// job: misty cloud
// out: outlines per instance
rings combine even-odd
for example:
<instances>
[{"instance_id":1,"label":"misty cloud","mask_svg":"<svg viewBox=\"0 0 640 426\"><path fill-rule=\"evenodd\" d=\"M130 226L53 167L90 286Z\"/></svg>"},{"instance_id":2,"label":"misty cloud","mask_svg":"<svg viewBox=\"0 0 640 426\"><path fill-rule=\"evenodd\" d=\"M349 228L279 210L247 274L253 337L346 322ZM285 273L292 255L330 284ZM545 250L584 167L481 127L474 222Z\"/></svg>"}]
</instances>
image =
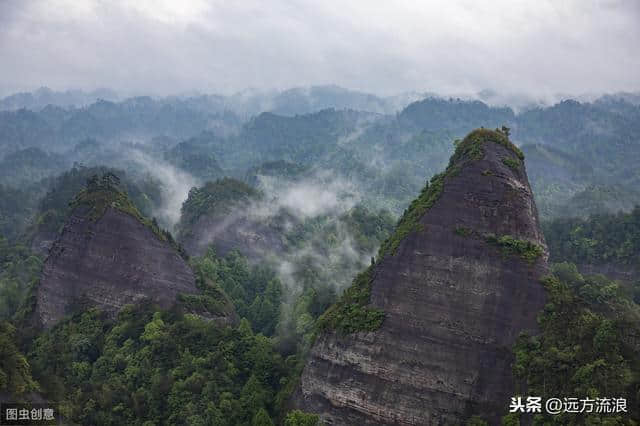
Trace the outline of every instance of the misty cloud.
<instances>
[{"instance_id":1,"label":"misty cloud","mask_svg":"<svg viewBox=\"0 0 640 426\"><path fill-rule=\"evenodd\" d=\"M341 290L349 284L354 274L367 265L375 251L363 253L357 246L353 236L341 217L363 199L360 190L356 184L331 171L315 171L302 180L292 181L262 175L258 177L264 197L247 205L243 204L236 206L222 217L203 222L197 230L199 238L198 246L223 245L228 241L234 241L241 249L251 250L250 257L257 257L273 265L279 278L293 296L299 291L301 284L296 274L310 266L324 275L327 284ZM294 249L285 250L281 240L285 236L279 231L269 228L269 223L278 222L278 218L286 220L285 233L291 232L295 226L304 226L307 220L321 219ZM327 245L327 232L331 233L331 244ZM248 240L253 240L249 247L244 245Z\"/></svg>"},{"instance_id":2,"label":"misty cloud","mask_svg":"<svg viewBox=\"0 0 640 426\"><path fill-rule=\"evenodd\" d=\"M317 171L310 176L300 181L285 181L268 176L258 176L261 188L267 195L269 201L260 203L251 209L255 215L262 216L274 215L282 209L286 209L290 213L302 220L328 214L340 214L350 209L361 199L360 194L354 183L338 176L330 171Z\"/></svg>"},{"instance_id":3,"label":"misty cloud","mask_svg":"<svg viewBox=\"0 0 640 426\"><path fill-rule=\"evenodd\" d=\"M269 224L276 218L283 218L286 231L290 231L295 224L300 224L307 220L324 216L337 217L349 211L362 199L360 191L356 184L339 176L334 171L314 171L303 179L294 181L262 175L257 176L260 190L264 195L258 200L253 201L248 205L242 204L234 206L221 218L217 218L207 225L206 229L200 229L198 246L205 247L217 240L224 239L229 232L235 234L235 238L242 240L250 239L255 232L274 233L267 230ZM267 255L263 246L274 245L266 235L261 235L258 243L252 245L251 250ZM174 198L184 200L188 195L188 189L183 193L184 198L178 195ZM276 247L270 247L265 250L281 251L280 245ZM304 249L297 252L304 254Z\"/></svg>"},{"instance_id":4,"label":"misty cloud","mask_svg":"<svg viewBox=\"0 0 640 426\"><path fill-rule=\"evenodd\" d=\"M346 87L382 94L416 90L453 94L492 89L501 93L524 93L539 100L556 93L578 94L582 93L640 89L640 57L637 53L637 42L640 38L640 3L633 1L472 1L321 2L277 1L266 3L253 0L243 2L144 0L23 2L8 0L0 3L0 94L46 86L56 89L109 87L124 93L170 94L190 91L230 93L249 87L268 89L333 83Z\"/></svg>"},{"instance_id":5,"label":"misty cloud","mask_svg":"<svg viewBox=\"0 0 640 426\"><path fill-rule=\"evenodd\" d=\"M126 153L128 158L140 167L140 171L151 176L161 184L162 204L155 209L153 213L161 224L173 231L180 218L182 204L186 199L191 188L200 185L201 182L185 171L176 168L172 165L168 163L149 156L138 150L131 150Z\"/></svg>"}]
</instances>

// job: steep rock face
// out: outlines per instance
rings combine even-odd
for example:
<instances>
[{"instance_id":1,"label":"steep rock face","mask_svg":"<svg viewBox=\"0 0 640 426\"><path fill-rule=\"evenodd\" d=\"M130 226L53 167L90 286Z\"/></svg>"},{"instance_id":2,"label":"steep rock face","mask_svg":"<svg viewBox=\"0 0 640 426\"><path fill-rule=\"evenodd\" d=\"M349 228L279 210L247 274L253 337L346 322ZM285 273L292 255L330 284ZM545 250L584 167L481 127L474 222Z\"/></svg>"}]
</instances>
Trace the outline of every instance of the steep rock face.
<instances>
[{"instance_id":1,"label":"steep rock face","mask_svg":"<svg viewBox=\"0 0 640 426\"><path fill-rule=\"evenodd\" d=\"M149 299L166 309L171 306L179 293L197 293L194 276L188 265L168 243L158 238L151 229L129 214L112 207L107 207L103 215L95 221L90 216L88 207L82 205L74 209L61 234L53 245L45 262L41 282L38 288L35 312L38 319L46 327L50 327L71 310L80 306L95 306L114 315L123 305Z\"/></svg>"},{"instance_id":2,"label":"steep rock face","mask_svg":"<svg viewBox=\"0 0 640 426\"><path fill-rule=\"evenodd\" d=\"M371 332L358 332L346 335L331 329L321 332L312 348L298 388L293 397L293 405L303 410L317 413L329 424L392 424L415 425L459 424L475 413L494 423L507 412L514 385L511 373L511 345L522 330L536 330L536 315L544 305L545 294L539 279L547 270L547 249L539 227L537 213L523 164L511 147L490 141L495 137L505 139L501 133L484 131L480 154L458 148L443 180L442 190L434 204L419 218L417 226L401 240L394 253L387 253L372 269L370 307L384 310L385 318L380 328ZM509 248L509 240L499 240L505 235L534 244L538 251L527 260L525 254Z\"/></svg>"},{"instance_id":3,"label":"steep rock face","mask_svg":"<svg viewBox=\"0 0 640 426\"><path fill-rule=\"evenodd\" d=\"M223 256L233 250L237 250L251 260L261 259L268 252L282 252L285 248L282 239L282 233L265 223L263 218L248 216L249 211L238 208L235 212L226 216L201 216L191 230L191 234L183 239L183 244L188 254L195 256L200 256L204 254L209 246L213 245L219 255Z\"/></svg>"},{"instance_id":4,"label":"steep rock face","mask_svg":"<svg viewBox=\"0 0 640 426\"><path fill-rule=\"evenodd\" d=\"M226 178L207 183L202 187L192 189L182 208L181 219L178 225L178 238L188 253L193 256L202 256L212 244L219 254L223 255L232 250L238 250L250 259L261 258L267 250L280 251L284 248L281 238L282 230L277 229L283 224L273 223L254 211L256 203L261 197L260 193L243 182L230 178Z\"/></svg>"},{"instance_id":5,"label":"steep rock face","mask_svg":"<svg viewBox=\"0 0 640 426\"><path fill-rule=\"evenodd\" d=\"M56 232L50 231L38 231L33 237L30 243L30 247L31 251L38 255L45 257L48 253L55 240L57 239L58 235Z\"/></svg>"}]
</instances>

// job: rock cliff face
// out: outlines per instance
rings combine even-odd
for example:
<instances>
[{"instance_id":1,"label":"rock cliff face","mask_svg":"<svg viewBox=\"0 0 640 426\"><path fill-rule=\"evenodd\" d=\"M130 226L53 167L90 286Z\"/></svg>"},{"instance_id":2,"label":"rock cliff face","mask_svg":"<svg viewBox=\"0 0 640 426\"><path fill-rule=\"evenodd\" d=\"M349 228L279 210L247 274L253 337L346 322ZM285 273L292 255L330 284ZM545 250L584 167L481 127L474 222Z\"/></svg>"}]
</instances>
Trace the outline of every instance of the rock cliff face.
<instances>
[{"instance_id":1,"label":"rock cliff face","mask_svg":"<svg viewBox=\"0 0 640 426\"><path fill-rule=\"evenodd\" d=\"M30 243L30 247L31 251L38 255L45 257L48 253L55 240L57 239L58 235L56 232L50 231L40 231L35 234Z\"/></svg>"},{"instance_id":2,"label":"rock cliff face","mask_svg":"<svg viewBox=\"0 0 640 426\"><path fill-rule=\"evenodd\" d=\"M259 260L268 252L283 252L285 248L282 238L282 232L269 225L264 223L264 218L250 216L249 206L238 206L234 212L225 216L221 215L210 215L200 217L192 229L192 233L182 240L186 251L193 256L202 256L212 244L217 254L224 256L232 250L237 250L251 260Z\"/></svg>"},{"instance_id":3,"label":"rock cliff face","mask_svg":"<svg viewBox=\"0 0 640 426\"><path fill-rule=\"evenodd\" d=\"M178 238L189 255L200 256L212 245L218 254L223 256L232 250L237 250L252 260L260 259L268 251L283 251L281 224L273 223L258 214L253 214L254 205L260 198L259 192L242 182L231 178L226 178L206 183L202 188L193 188L183 206L179 226Z\"/></svg>"},{"instance_id":4,"label":"rock cliff face","mask_svg":"<svg viewBox=\"0 0 640 426\"><path fill-rule=\"evenodd\" d=\"M430 197L435 201L422 212L416 201L396 230L397 245L387 244L386 252L371 270L370 308L382 310L385 316L378 330L346 334L330 327L320 333L312 348L292 402L297 408L319 414L326 423L343 425L366 424L438 425L460 424L472 415L479 415L493 424L506 412L515 387L511 373L511 345L522 330L536 331L536 315L545 303L545 292L538 279L546 272L548 255L521 155L502 133L484 130L471 132L458 147L445 174L432 181ZM416 223L407 228L406 219L420 210Z\"/></svg>"},{"instance_id":5,"label":"rock cliff face","mask_svg":"<svg viewBox=\"0 0 640 426\"><path fill-rule=\"evenodd\" d=\"M89 206L81 205L74 209L61 234L52 246L43 268L43 275L38 289L35 312L38 320L46 327L50 327L73 309L85 306L95 306L114 315L123 305L150 299L163 308L168 308L174 303L179 293L197 293L194 276L190 268L170 244L162 240L149 228L132 215L113 207L108 207L98 219L91 217Z\"/></svg>"}]
</instances>

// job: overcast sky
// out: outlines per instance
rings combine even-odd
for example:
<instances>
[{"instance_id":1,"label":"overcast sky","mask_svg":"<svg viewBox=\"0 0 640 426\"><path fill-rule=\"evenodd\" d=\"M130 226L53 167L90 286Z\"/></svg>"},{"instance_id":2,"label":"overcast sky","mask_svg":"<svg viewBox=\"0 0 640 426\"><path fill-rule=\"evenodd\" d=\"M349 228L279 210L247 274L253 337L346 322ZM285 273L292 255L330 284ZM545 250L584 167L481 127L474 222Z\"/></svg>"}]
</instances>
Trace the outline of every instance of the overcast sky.
<instances>
[{"instance_id":1,"label":"overcast sky","mask_svg":"<svg viewBox=\"0 0 640 426\"><path fill-rule=\"evenodd\" d=\"M408 91L428 91L446 94L478 91L487 88L506 93L548 94L560 92L574 94L640 90L640 1L535 0L525 1L457 1L396 0L390 1L212 0L62 0L58 1L0 0L0 95L45 86L55 89L108 87L125 94L173 94L191 91L229 93L246 88L285 88L329 83L384 95Z\"/></svg>"}]
</instances>

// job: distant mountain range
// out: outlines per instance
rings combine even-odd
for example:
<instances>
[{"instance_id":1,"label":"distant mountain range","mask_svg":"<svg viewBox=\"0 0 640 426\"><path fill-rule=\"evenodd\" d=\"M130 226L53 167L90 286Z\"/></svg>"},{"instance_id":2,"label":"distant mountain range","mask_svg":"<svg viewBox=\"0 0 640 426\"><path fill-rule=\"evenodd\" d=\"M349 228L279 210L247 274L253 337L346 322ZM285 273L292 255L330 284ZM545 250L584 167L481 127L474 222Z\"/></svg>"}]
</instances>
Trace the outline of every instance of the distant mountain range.
<instances>
[{"instance_id":1,"label":"distant mountain range","mask_svg":"<svg viewBox=\"0 0 640 426\"><path fill-rule=\"evenodd\" d=\"M171 103L179 101L184 102L195 108L213 112L229 111L244 117L249 117L264 112L271 112L282 115L306 114L328 108L349 109L386 114L392 114L401 110L411 103L429 97L448 99L478 100L492 106L508 106L517 111L521 111L533 108L550 106L562 100L571 99L582 102L610 102L623 101L640 106L640 92L622 92L600 95L593 94L573 95L568 94L542 95L537 96L519 93L507 94L488 89L473 93L439 94L435 92L406 92L390 96L383 96L356 90L347 89L334 85L319 85L307 87L299 87L282 90L247 89L228 95L195 93L162 97L153 96L155 100ZM124 96L111 89L102 88L89 91L79 90L55 91L45 86L31 92L19 92L0 99L0 111L22 109L39 110L49 105L65 107L83 107L100 100L118 102L135 96Z\"/></svg>"}]
</instances>

